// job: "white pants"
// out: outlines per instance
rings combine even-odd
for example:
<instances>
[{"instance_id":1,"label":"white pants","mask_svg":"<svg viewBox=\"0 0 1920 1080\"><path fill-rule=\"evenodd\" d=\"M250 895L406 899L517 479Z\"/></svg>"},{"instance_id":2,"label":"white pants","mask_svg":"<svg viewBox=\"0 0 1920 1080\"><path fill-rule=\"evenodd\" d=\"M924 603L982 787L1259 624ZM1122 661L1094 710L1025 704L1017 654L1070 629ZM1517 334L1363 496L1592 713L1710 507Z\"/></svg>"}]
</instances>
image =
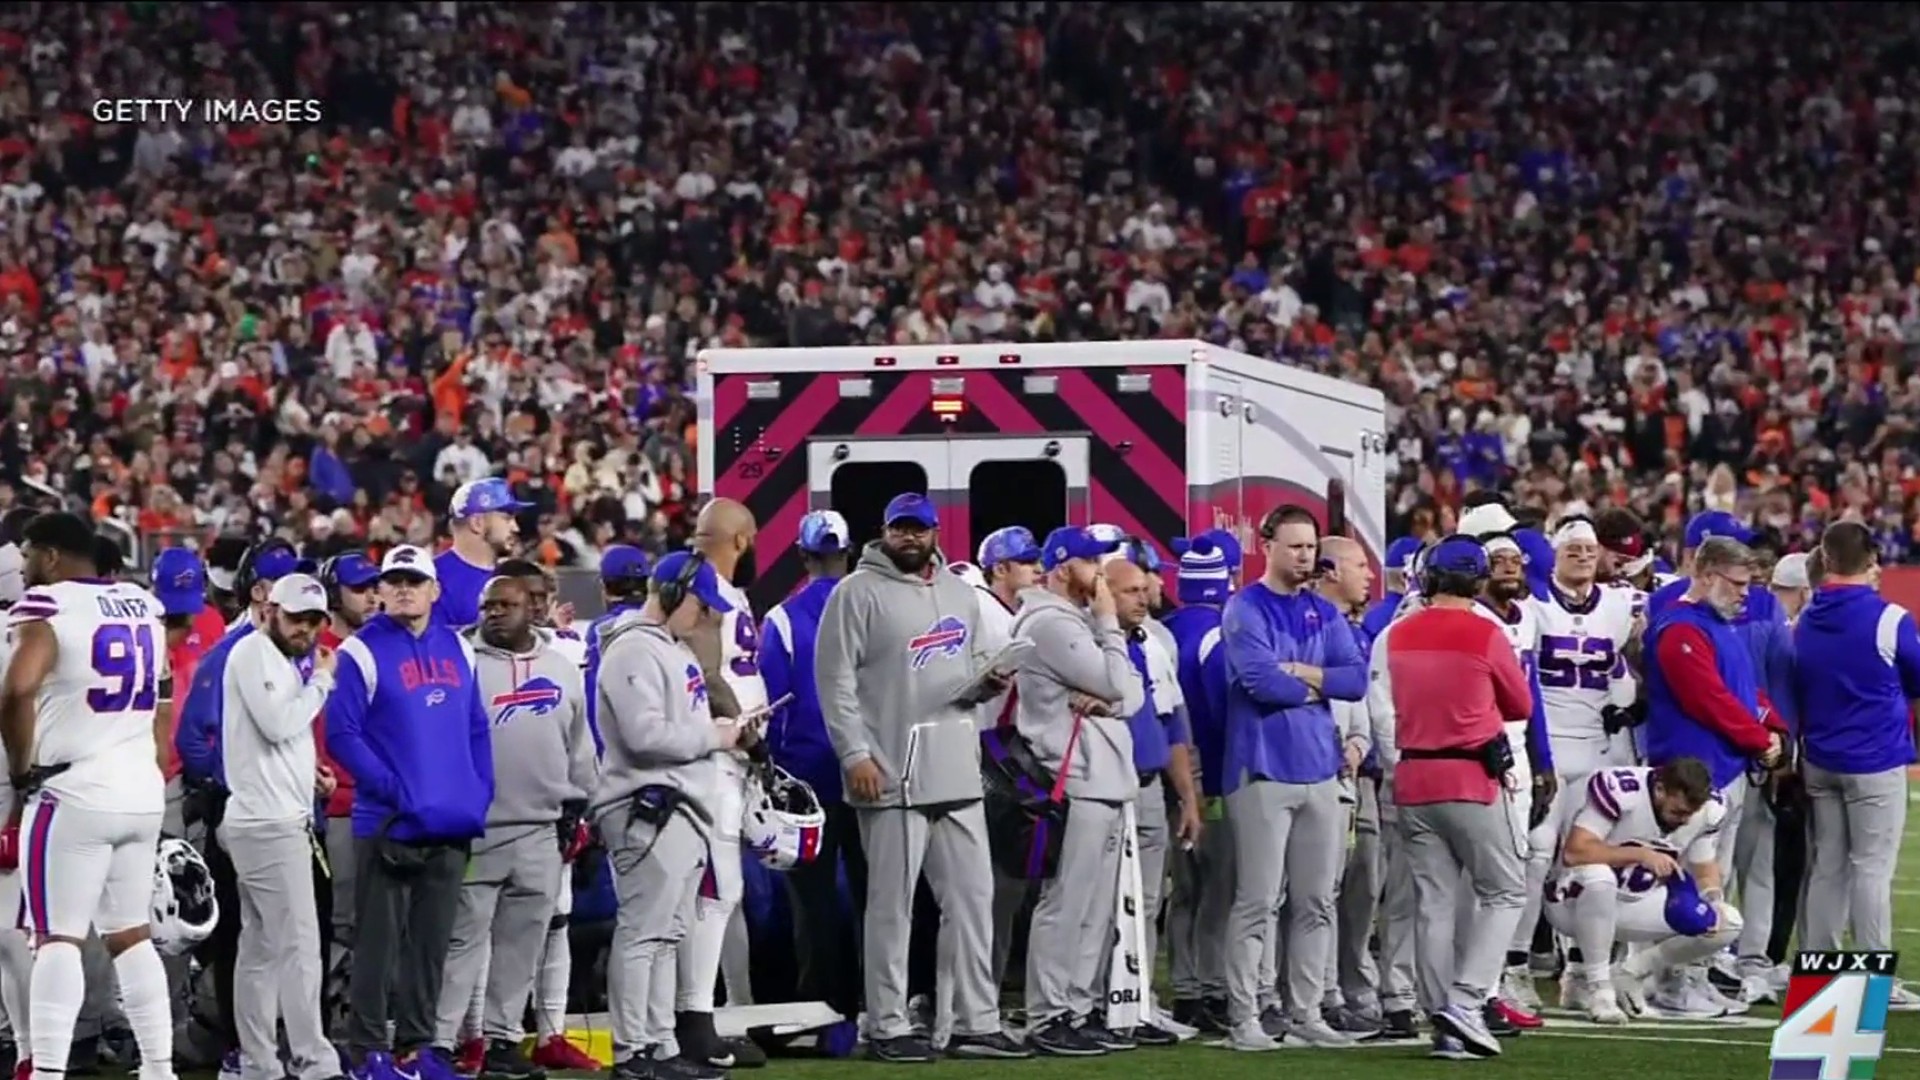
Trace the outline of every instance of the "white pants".
<instances>
[{"instance_id":1,"label":"white pants","mask_svg":"<svg viewBox=\"0 0 1920 1080\"><path fill-rule=\"evenodd\" d=\"M34 794L26 810L21 881L29 923L38 935L84 941L92 928L106 935L149 924L162 812L136 813L101 811L63 804L56 793L45 791Z\"/></svg>"},{"instance_id":2,"label":"white pants","mask_svg":"<svg viewBox=\"0 0 1920 1080\"><path fill-rule=\"evenodd\" d=\"M1635 963L1647 963L1647 972L1685 965L1707 957L1736 940L1743 926L1739 912L1726 904L1717 905L1719 921L1711 932L1695 937L1679 936L1665 920L1667 886L1655 883L1641 885L1649 877L1637 867L1627 873L1624 885L1615 871L1606 867L1589 865L1571 868L1556 875L1547 893L1546 913L1555 930L1570 937L1583 953L1583 976L1590 979L1604 978L1615 942L1655 946L1644 957L1636 952Z\"/></svg>"},{"instance_id":3,"label":"white pants","mask_svg":"<svg viewBox=\"0 0 1920 1080\"><path fill-rule=\"evenodd\" d=\"M739 906L743 888L740 838L746 810L744 767L732 755L722 755L721 781L715 805L705 871L701 879L691 921L676 949L677 1011L710 1012L715 1006L717 984L724 974L729 1005L750 1004L751 998L745 920Z\"/></svg>"}]
</instances>

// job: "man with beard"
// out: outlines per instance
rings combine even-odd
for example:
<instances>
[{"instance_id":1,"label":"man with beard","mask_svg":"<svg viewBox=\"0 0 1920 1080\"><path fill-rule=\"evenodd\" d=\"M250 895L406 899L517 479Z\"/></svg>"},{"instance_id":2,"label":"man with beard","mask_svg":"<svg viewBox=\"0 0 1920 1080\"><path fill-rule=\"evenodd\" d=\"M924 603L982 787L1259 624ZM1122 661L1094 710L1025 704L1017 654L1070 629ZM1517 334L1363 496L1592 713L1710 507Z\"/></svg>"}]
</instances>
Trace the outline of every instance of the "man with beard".
<instances>
[{"instance_id":1,"label":"man with beard","mask_svg":"<svg viewBox=\"0 0 1920 1080\"><path fill-rule=\"evenodd\" d=\"M1034 642L1032 658L1021 666L1015 686L1017 728L1048 773L1064 779L1064 793L1072 801L1054 875L1043 883L1030 925L1026 986L1030 1046L1039 1053L1061 1057L1097 1056L1138 1045L1130 1036L1106 1027L1106 994L1100 993L1111 958L1101 946L1114 935L1115 895L1125 823L1124 805L1137 798L1139 789L1128 717L1145 706L1145 693L1129 656L1116 598L1098 561L1119 548L1119 541L1098 539L1090 529L1063 527L1050 533L1040 549L1045 579L1023 593L1013 635ZM1091 697L1098 708L1082 709L1075 694Z\"/></svg>"},{"instance_id":2,"label":"man with beard","mask_svg":"<svg viewBox=\"0 0 1920 1080\"><path fill-rule=\"evenodd\" d=\"M543 580L536 567L534 576L497 575L483 590L481 625L467 636L475 651L475 676L490 715L496 788L487 812L486 831L473 846L447 954L447 972L438 1000L436 1044L450 1051L477 987L484 1003L479 1032L486 1046L477 1072L504 1080L535 1075L538 1067L519 1051L522 1012L533 991L561 894L568 891L564 860L578 851L587 798L597 780L597 763L585 716L584 692L578 664L554 649L550 638L536 627L535 613L544 610L546 595L527 587L530 580Z\"/></svg>"},{"instance_id":3,"label":"man with beard","mask_svg":"<svg viewBox=\"0 0 1920 1080\"><path fill-rule=\"evenodd\" d=\"M514 497L510 486L503 478L491 477L462 484L454 493L449 505L451 547L433 559L441 590L433 614L458 631L478 624L480 596L498 561L513 554L517 547L519 532L516 516L532 507Z\"/></svg>"},{"instance_id":4,"label":"man with beard","mask_svg":"<svg viewBox=\"0 0 1920 1080\"><path fill-rule=\"evenodd\" d=\"M261 1080L282 1070L275 1022L285 1023L293 1075L302 1080L326 1080L339 1074L339 1058L328 1040L321 1009L324 972L314 879L312 823L318 761L312 721L334 686L335 654L331 649L314 650L327 616L326 588L314 577L296 573L276 580L257 631L235 644L226 666L220 738L228 798L217 839L233 862L238 890L240 927L234 973L234 1014L244 1080Z\"/></svg>"},{"instance_id":5,"label":"man with beard","mask_svg":"<svg viewBox=\"0 0 1920 1080\"><path fill-rule=\"evenodd\" d=\"M937 1054L927 1040L915 1034L908 1007L907 964L915 889L923 868L943 914L940 982L953 985L954 1014L947 1057L1019 1058L1027 1053L1002 1032L991 974L993 878L984 813L975 710L1005 689L1006 674L991 670L980 643L977 593L946 569L937 549L938 516L926 496L909 492L893 498L884 510L882 538L866 546L856 571L834 588L823 610L816 646L815 671L823 716L844 776L848 803L857 809L869 867L863 964L869 1051L876 1059L899 1063L931 1062Z\"/></svg>"},{"instance_id":6,"label":"man with beard","mask_svg":"<svg viewBox=\"0 0 1920 1080\"><path fill-rule=\"evenodd\" d=\"M729 1005L751 1004L750 951L745 916L739 905L743 886L740 839L746 807L746 760L743 753L733 752L716 755L721 780L714 805L709 864L692 922L678 946L677 1040L683 1057L719 1068L752 1067L764 1064L764 1055L751 1041L721 1041L712 1026L717 984L724 975ZM755 575L753 546L757 528L751 512L736 500L721 498L709 502L698 517L691 546L715 572L728 607L716 625L693 634L687 641L707 672L719 675L718 685L709 686L714 716L762 724L769 700L759 668L759 629L744 588Z\"/></svg>"},{"instance_id":7,"label":"man with beard","mask_svg":"<svg viewBox=\"0 0 1920 1080\"><path fill-rule=\"evenodd\" d=\"M1527 556L1509 532L1481 536L1490 570L1472 610L1497 624L1525 673L1533 702L1529 719L1506 722L1506 734L1514 762L1505 799L1515 842L1524 860L1532 858L1528 837L1535 823L1534 807L1549 808L1558 790L1537 670L1539 631L1537 615L1530 598L1531 584L1526 574ZM1509 997L1499 996L1489 1002L1485 1022L1496 1035L1542 1026L1538 1015ZM1462 934L1471 923L1474 898L1463 890L1459 927ZM1532 942L1532 926L1517 928L1511 948L1526 951Z\"/></svg>"}]
</instances>

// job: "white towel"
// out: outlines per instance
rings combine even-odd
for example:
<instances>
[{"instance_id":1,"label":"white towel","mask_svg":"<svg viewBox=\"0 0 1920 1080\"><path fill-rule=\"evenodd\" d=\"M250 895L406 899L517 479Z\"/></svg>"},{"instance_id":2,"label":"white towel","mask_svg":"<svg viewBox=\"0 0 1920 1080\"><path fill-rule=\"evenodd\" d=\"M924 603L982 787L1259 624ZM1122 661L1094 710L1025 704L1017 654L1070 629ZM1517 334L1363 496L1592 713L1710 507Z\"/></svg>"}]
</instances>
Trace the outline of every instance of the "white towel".
<instances>
[{"instance_id":1,"label":"white towel","mask_svg":"<svg viewBox=\"0 0 1920 1080\"><path fill-rule=\"evenodd\" d=\"M1149 1022L1155 1014L1151 988L1152 958L1146 956L1146 931L1142 883L1137 848L1137 822L1134 803L1129 802L1122 805L1122 841L1116 892L1115 927L1108 982L1107 1026L1110 1030L1125 1031Z\"/></svg>"}]
</instances>

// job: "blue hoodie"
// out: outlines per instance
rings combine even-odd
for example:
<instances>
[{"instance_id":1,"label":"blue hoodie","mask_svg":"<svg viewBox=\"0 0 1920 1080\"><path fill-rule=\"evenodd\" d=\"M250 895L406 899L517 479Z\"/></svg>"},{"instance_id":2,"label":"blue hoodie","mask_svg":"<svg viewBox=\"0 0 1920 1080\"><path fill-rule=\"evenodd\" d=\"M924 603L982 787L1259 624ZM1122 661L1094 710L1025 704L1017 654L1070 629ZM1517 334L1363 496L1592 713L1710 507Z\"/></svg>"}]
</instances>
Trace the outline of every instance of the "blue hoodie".
<instances>
[{"instance_id":1,"label":"blue hoodie","mask_svg":"<svg viewBox=\"0 0 1920 1080\"><path fill-rule=\"evenodd\" d=\"M251 621L242 623L230 630L201 657L195 667L193 681L180 705L174 740L184 776L190 781L209 782L225 787L223 755L219 737L223 729L225 663L234 645L255 630Z\"/></svg>"},{"instance_id":2,"label":"blue hoodie","mask_svg":"<svg viewBox=\"0 0 1920 1080\"><path fill-rule=\"evenodd\" d=\"M352 822L356 838L388 837L402 842L461 841L482 835L495 784L488 712L478 689L471 646L450 627L435 618L418 637L392 618L382 613L369 619L339 650L335 687L326 704L327 749L356 781Z\"/></svg>"},{"instance_id":3,"label":"blue hoodie","mask_svg":"<svg viewBox=\"0 0 1920 1080\"><path fill-rule=\"evenodd\" d=\"M1798 712L1793 689L1793 642L1784 611L1770 589L1757 582L1750 586L1741 613L1733 622L1734 631L1748 652L1761 690L1791 730L1797 731ZM1679 578L1656 590L1647 598L1646 613L1649 623L1685 595L1691 586L1691 578Z\"/></svg>"},{"instance_id":4,"label":"blue hoodie","mask_svg":"<svg viewBox=\"0 0 1920 1080\"><path fill-rule=\"evenodd\" d=\"M624 601L613 605L605 613L590 624L585 636L586 654L583 679L587 697L587 718L598 756L604 756L605 745L597 719L597 677L601 661L600 638L606 627L619 616L628 611L637 611L644 607L644 601Z\"/></svg>"},{"instance_id":5,"label":"blue hoodie","mask_svg":"<svg viewBox=\"0 0 1920 1080\"><path fill-rule=\"evenodd\" d=\"M1329 602L1310 590L1283 596L1258 581L1238 591L1223 610L1222 636L1227 658L1227 744L1222 788L1228 794L1254 779L1308 785L1334 779L1342 768L1342 754L1328 700L1358 701L1364 697L1369 677L1346 618ZM1314 701L1307 683L1283 672L1279 666L1287 661L1317 666L1324 671L1322 694Z\"/></svg>"},{"instance_id":6,"label":"blue hoodie","mask_svg":"<svg viewBox=\"0 0 1920 1080\"><path fill-rule=\"evenodd\" d=\"M1834 585L1818 588L1792 630L1798 664L1793 678L1806 760L1826 770L1846 774L1868 774L1909 766L1917 761L1910 702L1920 698L1920 638L1913 615L1865 585Z\"/></svg>"},{"instance_id":7,"label":"blue hoodie","mask_svg":"<svg viewBox=\"0 0 1920 1080\"><path fill-rule=\"evenodd\" d=\"M1186 701L1193 745L1200 762L1202 795L1210 799L1222 796L1223 763L1226 743L1227 677L1225 650L1220 648L1222 608L1210 604L1186 603L1162 619L1179 647L1176 660L1182 692Z\"/></svg>"},{"instance_id":8,"label":"blue hoodie","mask_svg":"<svg viewBox=\"0 0 1920 1080\"><path fill-rule=\"evenodd\" d=\"M494 575L493 569L476 566L450 548L434 557L434 566L440 588L440 595L434 606L434 615L458 631L478 624L480 620L480 600L486 584Z\"/></svg>"},{"instance_id":9,"label":"blue hoodie","mask_svg":"<svg viewBox=\"0 0 1920 1080\"><path fill-rule=\"evenodd\" d=\"M822 805L843 802L842 776L838 758L829 739L813 673L817 630L827 600L840 578L814 578L796 593L769 611L761 629L760 672L771 702L791 693L794 699L773 718L768 730L768 748L774 763L811 785Z\"/></svg>"}]
</instances>

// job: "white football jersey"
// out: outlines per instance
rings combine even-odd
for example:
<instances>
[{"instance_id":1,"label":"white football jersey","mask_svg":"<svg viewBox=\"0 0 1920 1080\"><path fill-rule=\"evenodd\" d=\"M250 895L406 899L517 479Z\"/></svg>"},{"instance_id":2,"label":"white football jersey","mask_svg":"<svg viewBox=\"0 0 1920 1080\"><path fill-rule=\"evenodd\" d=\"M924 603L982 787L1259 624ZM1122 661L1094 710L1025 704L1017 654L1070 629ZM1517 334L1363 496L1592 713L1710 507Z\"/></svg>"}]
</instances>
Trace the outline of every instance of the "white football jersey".
<instances>
[{"instance_id":1,"label":"white football jersey","mask_svg":"<svg viewBox=\"0 0 1920 1080\"><path fill-rule=\"evenodd\" d=\"M579 668L584 672L587 658L586 642L580 633L570 628L546 630L548 642L554 651Z\"/></svg>"},{"instance_id":2,"label":"white football jersey","mask_svg":"<svg viewBox=\"0 0 1920 1080\"><path fill-rule=\"evenodd\" d=\"M68 766L43 785L70 804L110 812L159 813L165 809L164 782L157 762L153 728L162 685L170 677L166 636L158 600L135 584L75 580L31 588L9 612L10 632L30 622L45 622L55 631L58 658L38 691L33 766Z\"/></svg>"},{"instance_id":3,"label":"white football jersey","mask_svg":"<svg viewBox=\"0 0 1920 1080\"><path fill-rule=\"evenodd\" d=\"M1689 819L1671 832L1662 830L1651 801L1651 767L1614 767L1597 771L1587 780L1585 801L1568 827L1587 830L1613 846L1645 845L1672 854L1685 868L1715 862L1719 834L1728 811L1717 793ZM1660 885L1645 868L1621 868L1619 875L1622 888L1630 892L1646 892Z\"/></svg>"},{"instance_id":4,"label":"white football jersey","mask_svg":"<svg viewBox=\"0 0 1920 1080\"><path fill-rule=\"evenodd\" d=\"M1533 672L1538 645L1539 627L1538 615L1531 600L1524 597L1514 603L1510 616L1495 611L1484 599L1476 602L1471 610L1498 625L1509 644L1513 647L1523 669Z\"/></svg>"},{"instance_id":5,"label":"white football jersey","mask_svg":"<svg viewBox=\"0 0 1920 1080\"><path fill-rule=\"evenodd\" d=\"M1536 664L1549 732L1556 741L1562 738L1604 740L1602 710L1609 704L1624 706L1632 704L1636 687L1623 658L1634 626L1633 595L1626 589L1593 587L1584 602L1573 602L1555 586L1547 599L1533 600L1539 634Z\"/></svg>"},{"instance_id":6,"label":"white football jersey","mask_svg":"<svg viewBox=\"0 0 1920 1080\"><path fill-rule=\"evenodd\" d=\"M724 579L720 584L721 593L733 609L722 617L720 633L721 664L723 677L732 691L744 715L766 707L769 700L759 666L759 627L745 592Z\"/></svg>"}]
</instances>

